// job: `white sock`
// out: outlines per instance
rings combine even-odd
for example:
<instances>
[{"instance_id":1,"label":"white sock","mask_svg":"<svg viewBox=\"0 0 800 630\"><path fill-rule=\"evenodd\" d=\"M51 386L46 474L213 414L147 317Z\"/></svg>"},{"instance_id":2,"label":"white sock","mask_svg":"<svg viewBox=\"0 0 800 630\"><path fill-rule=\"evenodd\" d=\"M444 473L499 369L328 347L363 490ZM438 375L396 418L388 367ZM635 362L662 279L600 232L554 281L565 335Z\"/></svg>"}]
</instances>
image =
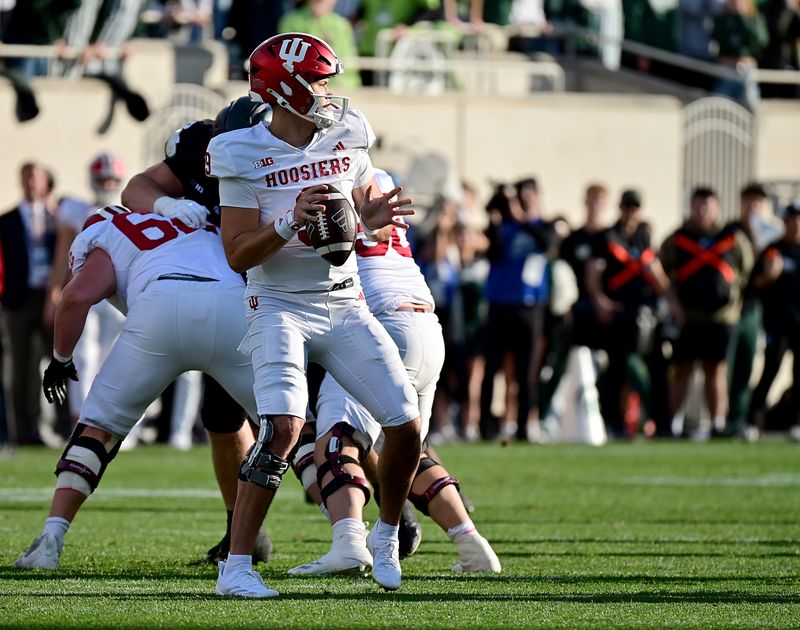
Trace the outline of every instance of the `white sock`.
<instances>
[{"instance_id":1,"label":"white sock","mask_svg":"<svg viewBox=\"0 0 800 630\"><path fill-rule=\"evenodd\" d=\"M450 539L453 540L458 536L462 534L466 534L477 533L477 529L475 527L473 522L469 519L454 527L447 530L447 534Z\"/></svg>"},{"instance_id":2,"label":"white sock","mask_svg":"<svg viewBox=\"0 0 800 630\"><path fill-rule=\"evenodd\" d=\"M318 505L321 511L328 521L330 522L330 515L328 510L324 503Z\"/></svg>"},{"instance_id":3,"label":"white sock","mask_svg":"<svg viewBox=\"0 0 800 630\"><path fill-rule=\"evenodd\" d=\"M333 546L336 547L338 543L348 546L355 544L359 544L363 546L365 539L365 527L362 520L354 518L345 518L338 521L332 525L332 538Z\"/></svg>"},{"instance_id":4,"label":"white sock","mask_svg":"<svg viewBox=\"0 0 800 630\"><path fill-rule=\"evenodd\" d=\"M399 532L399 525L389 525L384 522L379 518L377 522L375 527L376 535L383 539L389 538L393 538L397 539Z\"/></svg>"},{"instance_id":5,"label":"white sock","mask_svg":"<svg viewBox=\"0 0 800 630\"><path fill-rule=\"evenodd\" d=\"M59 543L63 543L64 538L71 524L68 520L61 517L48 517L45 522L43 533L55 536Z\"/></svg>"},{"instance_id":6,"label":"white sock","mask_svg":"<svg viewBox=\"0 0 800 630\"><path fill-rule=\"evenodd\" d=\"M725 431L726 424L726 420L725 416L717 416L712 419L712 425L714 429L719 432Z\"/></svg>"},{"instance_id":7,"label":"white sock","mask_svg":"<svg viewBox=\"0 0 800 630\"><path fill-rule=\"evenodd\" d=\"M229 553L225 569L226 573L229 568L242 568L246 570L252 569L252 555L248 554L236 555Z\"/></svg>"},{"instance_id":8,"label":"white sock","mask_svg":"<svg viewBox=\"0 0 800 630\"><path fill-rule=\"evenodd\" d=\"M352 518L344 518L334 523L332 527L334 532L338 531L354 529L363 532L365 529L364 523L360 519Z\"/></svg>"}]
</instances>

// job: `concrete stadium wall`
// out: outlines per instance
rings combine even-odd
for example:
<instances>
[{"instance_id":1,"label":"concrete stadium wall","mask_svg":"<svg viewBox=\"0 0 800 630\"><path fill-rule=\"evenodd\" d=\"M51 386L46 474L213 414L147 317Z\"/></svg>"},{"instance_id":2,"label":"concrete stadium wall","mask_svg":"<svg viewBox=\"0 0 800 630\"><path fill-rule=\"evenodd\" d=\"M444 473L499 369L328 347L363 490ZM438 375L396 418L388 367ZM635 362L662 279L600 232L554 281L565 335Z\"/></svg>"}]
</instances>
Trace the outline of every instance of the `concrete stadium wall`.
<instances>
[{"instance_id":1,"label":"concrete stadium wall","mask_svg":"<svg viewBox=\"0 0 800 630\"><path fill-rule=\"evenodd\" d=\"M681 215L682 129L680 101L671 97L636 95L539 94L525 98L502 99L449 96L409 96L364 89L352 95L352 105L365 111L382 143L373 156L375 163L405 176L413 169L418 190L441 186L439 168L442 163L453 165L455 174L477 184L484 200L492 182L534 175L541 181L547 212L564 214L575 224L581 222L583 190L588 182L601 181L610 187L615 201L623 187L638 186L645 196L646 215L654 225L657 239L678 224ZM19 124L14 117L14 95L9 85L0 82L0 209L6 210L19 198L18 169L23 161L36 159L51 167L58 180L58 192L88 196L87 163L96 152L110 149L124 156L131 173L144 167L144 127L131 118L121 103L117 104L114 123L103 137L96 133L109 107L109 89L93 79L77 82L37 80L33 83L42 111L35 120ZM764 178L800 178L796 153L800 131L799 105L769 106L760 109L756 174ZM135 86L147 94L154 109L168 97L165 89L139 88L140 78ZM244 93L244 83L226 84L225 94L232 98Z\"/></svg>"},{"instance_id":2,"label":"concrete stadium wall","mask_svg":"<svg viewBox=\"0 0 800 630\"><path fill-rule=\"evenodd\" d=\"M755 163L756 175L759 179L770 180L800 180L800 101L762 101L756 110L757 132Z\"/></svg>"}]
</instances>

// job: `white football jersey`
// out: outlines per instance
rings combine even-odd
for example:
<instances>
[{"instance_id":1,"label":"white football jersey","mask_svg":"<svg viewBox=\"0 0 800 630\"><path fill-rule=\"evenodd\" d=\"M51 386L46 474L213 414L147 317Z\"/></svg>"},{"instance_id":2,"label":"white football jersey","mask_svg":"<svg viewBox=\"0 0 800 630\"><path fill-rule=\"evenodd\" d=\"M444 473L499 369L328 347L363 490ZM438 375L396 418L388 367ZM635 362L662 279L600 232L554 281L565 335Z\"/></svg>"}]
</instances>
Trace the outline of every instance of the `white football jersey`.
<instances>
[{"instance_id":1,"label":"white football jersey","mask_svg":"<svg viewBox=\"0 0 800 630\"><path fill-rule=\"evenodd\" d=\"M97 206L74 198L66 198L61 201L58 210L58 220L60 225L67 225L77 233L81 231L85 222L97 208Z\"/></svg>"},{"instance_id":2,"label":"white football jersey","mask_svg":"<svg viewBox=\"0 0 800 630\"><path fill-rule=\"evenodd\" d=\"M394 311L402 304L410 302L426 304L435 307L434 299L412 254L405 229L394 227L388 240L381 242L375 242L368 239L360 228L356 242L355 249L362 286L370 310L375 314ZM379 186L384 193L390 192L395 186L391 178L384 170L375 168L374 175Z\"/></svg>"},{"instance_id":3,"label":"white football jersey","mask_svg":"<svg viewBox=\"0 0 800 630\"><path fill-rule=\"evenodd\" d=\"M260 209L260 226L269 225L294 207L297 197L305 188L320 184L333 184L353 204L352 190L368 183L373 175L373 168L367 152L376 138L364 115L356 110L349 110L342 124L318 131L306 146L298 148L276 138L265 124L221 134L211 140L206 157L206 173L220 179L220 204L224 206ZM286 292L326 292L334 285L351 279L352 286L346 290L357 296L360 291L356 262L353 255L340 267L331 266L308 244L304 228L297 235L264 263L248 271L248 295L257 295L272 290Z\"/></svg>"},{"instance_id":4,"label":"white football jersey","mask_svg":"<svg viewBox=\"0 0 800 630\"><path fill-rule=\"evenodd\" d=\"M83 266L89 253L97 248L103 249L110 257L115 271L117 292L109 301L124 314L151 282L166 274L183 274L219 280L242 279L228 265L217 227L209 224L202 229L191 228L176 219L168 219L156 214L142 214L118 210L108 206L103 211L114 215L110 220L104 220L98 215L98 221L90 225L76 236L70 251L70 268L74 274Z\"/></svg>"},{"instance_id":5,"label":"white football jersey","mask_svg":"<svg viewBox=\"0 0 800 630\"><path fill-rule=\"evenodd\" d=\"M364 294L371 312L376 314L393 311L402 304L410 302L426 304L435 307L434 300L421 272L413 257L404 229L394 227L388 240L381 242L372 242L360 230L357 238L355 248L360 279Z\"/></svg>"}]
</instances>

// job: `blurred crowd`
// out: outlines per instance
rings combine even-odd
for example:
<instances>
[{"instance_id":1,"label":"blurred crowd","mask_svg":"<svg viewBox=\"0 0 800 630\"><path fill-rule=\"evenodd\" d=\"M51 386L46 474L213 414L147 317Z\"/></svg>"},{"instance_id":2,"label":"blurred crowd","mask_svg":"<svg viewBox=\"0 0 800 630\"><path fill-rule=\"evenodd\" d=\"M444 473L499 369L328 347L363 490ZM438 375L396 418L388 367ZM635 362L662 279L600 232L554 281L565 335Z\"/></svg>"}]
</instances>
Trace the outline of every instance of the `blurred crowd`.
<instances>
[{"instance_id":1,"label":"blurred crowd","mask_svg":"<svg viewBox=\"0 0 800 630\"><path fill-rule=\"evenodd\" d=\"M800 439L797 366L791 384L772 410L766 401L787 349L796 349L800 237L800 204L775 209L765 187L755 182L741 190L740 218L724 224L718 196L710 187L692 191L684 223L661 243L653 243L644 200L637 189L624 190L617 201L601 183L590 184L585 190L585 222L573 227L561 216L544 216L539 183L532 177L515 182L498 184L485 206L479 203L471 186L464 184L462 203L442 202L411 234L415 254L436 299L448 349L431 425L440 438L523 440L535 442L559 439L559 427L577 407L558 408L554 399L567 380L579 380L569 395L584 397L595 390L606 431L617 440L639 436L688 436L700 440L723 435L755 440L763 430L789 430ZM578 348L592 353L589 369L567 369ZM694 378L702 380L702 404L691 404ZM756 357L763 339L766 343L762 361Z\"/></svg>"},{"instance_id":2,"label":"blurred crowd","mask_svg":"<svg viewBox=\"0 0 800 630\"><path fill-rule=\"evenodd\" d=\"M702 87L745 102L745 83L735 78L720 79L668 65L648 57L621 52L619 40L626 39L702 61L717 61L746 76L748 68L799 69L800 5L797 0L592 0L338 0L6 0L0 5L0 36L5 43L53 45L80 49L80 57L49 64L43 58L5 59L6 68L29 74L119 76L119 63L128 53L125 44L132 36L168 38L179 45L194 45L213 39L226 43L231 59L231 78L243 77L243 61L261 41L279 32L305 31L329 42L345 62L356 56L375 56L377 34L384 29L391 29L396 41L409 29L423 23L463 41L500 26L508 49L533 56L547 54L556 57L569 53L597 55L613 70L621 65ZM791 98L797 96L797 85L766 85L762 96ZM348 86L373 82L371 72L345 74Z\"/></svg>"},{"instance_id":3,"label":"blurred crowd","mask_svg":"<svg viewBox=\"0 0 800 630\"><path fill-rule=\"evenodd\" d=\"M410 243L435 299L446 342L446 360L435 399L431 439L555 441L577 407L557 403L558 396L599 400L599 416L609 435L619 440L640 436L688 436L702 441L718 435L756 440L764 430L784 430L800 440L800 362L795 362L789 387L770 407L767 399L787 351L798 357L800 338L800 203L776 208L764 186L754 182L742 189L739 219L724 224L717 194L709 187L692 190L684 222L661 243L653 243L645 199L637 189L628 189L615 200L601 182L585 187L585 221L573 226L561 215L544 213L540 183L532 177L496 184L486 201L465 181L457 199L438 198L409 231ZM53 312L67 278L67 251L86 218L99 206L116 203L128 175L122 160L108 152L93 157L86 170L94 196L85 200L58 193L58 184L46 166L31 161L20 168L20 202L0 217L0 362L4 363L0 408L0 443L58 445L68 435L93 378L122 326L122 317L106 303L93 308L74 358L82 380L71 384L68 408L41 405L41 367L52 349ZM128 447L148 435L184 449L202 436L197 423L202 381L191 373L169 390L128 441ZM692 383L701 379L703 405L692 404ZM592 358L579 370L570 367L581 355Z\"/></svg>"}]
</instances>

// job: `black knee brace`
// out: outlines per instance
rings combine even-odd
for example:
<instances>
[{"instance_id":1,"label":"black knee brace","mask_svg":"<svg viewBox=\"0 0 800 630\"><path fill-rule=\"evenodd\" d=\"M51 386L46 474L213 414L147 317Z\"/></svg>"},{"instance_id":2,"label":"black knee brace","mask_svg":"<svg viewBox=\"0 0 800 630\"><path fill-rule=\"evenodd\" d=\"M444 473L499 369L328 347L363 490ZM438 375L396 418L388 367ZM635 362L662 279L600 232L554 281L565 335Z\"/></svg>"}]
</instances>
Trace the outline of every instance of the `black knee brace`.
<instances>
[{"instance_id":1,"label":"black knee brace","mask_svg":"<svg viewBox=\"0 0 800 630\"><path fill-rule=\"evenodd\" d=\"M327 498L335 492L346 485L354 485L363 491L365 495L365 504L369 502L370 496L370 487L368 481L363 477L353 475L344 470L344 465L348 463L358 465L365 458L371 447L371 441L369 437L343 422L339 422L332 429L332 435L326 449L326 460L317 470L317 480L320 488L323 501L327 506ZM342 437L346 437L352 440L359 452L359 461L342 453ZM333 475L333 480L323 487L323 476L329 472Z\"/></svg>"},{"instance_id":2,"label":"black knee brace","mask_svg":"<svg viewBox=\"0 0 800 630\"><path fill-rule=\"evenodd\" d=\"M277 491L281 483L283 476L289 468L289 462L266 449L273 438L274 430L272 423L267 416L260 416L260 427L258 439L248 452L248 456L242 464L238 476L240 480L252 483L266 489Z\"/></svg>"},{"instance_id":3,"label":"black knee brace","mask_svg":"<svg viewBox=\"0 0 800 630\"><path fill-rule=\"evenodd\" d=\"M434 480L425 492L421 494L416 494L410 491L408 497L417 510L425 515L429 515L428 506L430 501L444 488L449 485L453 485L459 490L459 481L450 475ZM439 464L438 462L429 457L425 457L420 460L414 480L426 470Z\"/></svg>"},{"instance_id":4,"label":"black knee brace","mask_svg":"<svg viewBox=\"0 0 800 630\"><path fill-rule=\"evenodd\" d=\"M95 438L82 436L82 434L87 425L79 422L75 428L58 462L54 472L57 477L57 489L71 489L88 496L92 493L99 483L109 462L115 457L119 450L121 441L114 438L107 446Z\"/></svg>"},{"instance_id":5,"label":"black knee brace","mask_svg":"<svg viewBox=\"0 0 800 630\"><path fill-rule=\"evenodd\" d=\"M307 421L304 426L299 439L298 443L290 457L292 468L296 476L306 490L316 481L316 470L314 466L314 454L316 435L316 422Z\"/></svg>"}]
</instances>

